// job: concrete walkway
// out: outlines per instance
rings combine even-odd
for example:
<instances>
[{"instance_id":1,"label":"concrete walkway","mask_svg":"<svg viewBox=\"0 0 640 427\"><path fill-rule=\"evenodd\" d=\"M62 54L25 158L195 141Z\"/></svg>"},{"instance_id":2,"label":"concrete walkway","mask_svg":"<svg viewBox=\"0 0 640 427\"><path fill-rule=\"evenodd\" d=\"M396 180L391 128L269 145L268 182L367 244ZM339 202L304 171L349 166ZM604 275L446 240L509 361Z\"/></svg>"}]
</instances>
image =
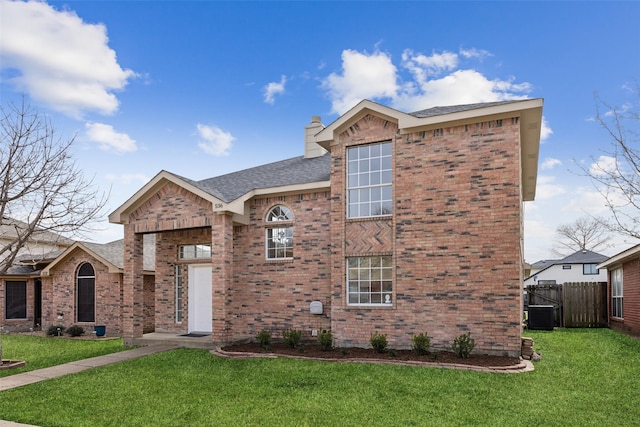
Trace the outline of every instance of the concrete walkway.
<instances>
[{"instance_id":1,"label":"concrete walkway","mask_svg":"<svg viewBox=\"0 0 640 427\"><path fill-rule=\"evenodd\" d=\"M169 344L157 344L119 352L76 361L41 369L18 374L11 376L0 378L0 392L6 390L70 374L72 374L93 368L134 359L178 348L178 346Z\"/></svg>"},{"instance_id":2,"label":"concrete walkway","mask_svg":"<svg viewBox=\"0 0 640 427\"><path fill-rule=\"evenodd\" d=\"M38 382L71 374L98 367L130 360L166 351L179 348L177 345L165 344L156 344L138 348L76 361L6 377L0 378L0 392L6 390ZM0 427L27 427L30 425L16 423L9 421L0 420Z\"/></svg>"}]
</instances>

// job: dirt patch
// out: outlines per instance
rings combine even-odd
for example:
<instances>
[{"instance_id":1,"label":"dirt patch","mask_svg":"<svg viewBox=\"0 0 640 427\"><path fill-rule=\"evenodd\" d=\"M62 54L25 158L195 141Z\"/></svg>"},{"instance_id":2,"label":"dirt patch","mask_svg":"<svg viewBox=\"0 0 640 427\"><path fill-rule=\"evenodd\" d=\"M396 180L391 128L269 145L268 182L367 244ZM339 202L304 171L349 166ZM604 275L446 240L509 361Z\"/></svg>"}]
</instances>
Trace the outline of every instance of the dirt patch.
<instances>
[{"instance_id":1,"label":"dirt patch","mask_svg":"<svg viewBox=\"0 0 640 427\"><path fill-rule=\"evenodd\" d=\"M284 343L277 342L272 344L268 351L262 350L257 343L237 344L223 347L219 353L224 356L233 357L274 357L279 356L318 359L323 360L338 360L348 361L353 360L389 363L394 362L411 364L462 365L466 366L492 369L497 368L513 368L522 366L522 361L518 358L477 354L472 354L466 359L458 357L455 353L446 351L438 352L432 352L426 355L419 355L411 350L396 350L378 353L372 349L352 347L346 348L337 348L327 351L323 351L319 344L313 343L305 344L298 348L291 348Z\"/></svg>"}]
</instances>

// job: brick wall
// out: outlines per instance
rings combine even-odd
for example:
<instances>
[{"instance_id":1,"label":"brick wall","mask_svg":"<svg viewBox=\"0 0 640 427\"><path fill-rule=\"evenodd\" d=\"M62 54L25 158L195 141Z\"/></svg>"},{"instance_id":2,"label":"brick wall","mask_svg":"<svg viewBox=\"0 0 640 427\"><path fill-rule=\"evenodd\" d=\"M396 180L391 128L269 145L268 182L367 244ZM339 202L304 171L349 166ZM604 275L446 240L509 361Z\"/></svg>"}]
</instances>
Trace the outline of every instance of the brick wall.
<instances>
[{"instance_id":1,"label":"brick wall","mask_svg":"<svg viewBox=\"0 0 640 427\"><path fill-rule=\"evenodd\" d=\"M231 291L231 305L229 313L232 320L232 340L252 338L262 329L268 329L279 339L282 330L288 328L299 329L308 338L313 330L330 329L329 315L331 310L330 291L330 238L327 214L330 205L329 192L313 192L276 197L252 199L250 205L250 225L234 227L234 285ZM292 225L294 239L293 260L266 260L265 249L265 236L267 224L264 220L269 210L280 203L290 209L294 218ZM310 303L316 300L322 302L324 311L322 315L310 315Z\"/></svg>"},{"instance_id":2,"label":"brick wall","mask_svg":"<svg viewBox=\"0 0 640 427\"><path fill-rule=\"evenodd\" d=\"M519 126L517 120L492 121L403 135L396 134L396 125L380 118L366 116L339 136L338 144L332 148L332 236L335 244L332 254L332 328L339 345L367 345L372 332L386 333L391 347L410 347L412 334L428 332L434 347L448 348L455 337L469 330L476 340L477 350L485 353L519 355L520 349L522 292L521 287L521 228L522 214L520 190ZM379 220L345 220L345 153L347 147L388 140L393 141L394 179L394 216ZM345 256L385 254L393 254L395 269L393 307L352 307L345 305ZM368 247L353 229L364 229L366 235L381 234L383 238ZM393 230L393 235L388 237L387 229Z\"/></svg>"},{"instance_id":3,"label":"brick wall","mask_svg":"<svg viewBox=\"0 0 640 427\"><path fill-rule=\"evenodd\" d=\"M51 271L50 276L43 277L43 329L46 330L49 326L61 324L66 327L74 325L82 326L88 335L92 333L94 325L105 325L107 334L111 336L117 336L121 334L121 322L120 311L122 278L120 273L110 273L105 265L84 251L76 250L62 262L56 265ZM80 265L86 262L91 263L95 273L95 322L76 322L75 311L76 287L76 274ZM59 313L63 318L58 320Z\"/></svg>"},{"instance_id":4,"label":"brick wall","mask_svg":"<svg viewBox=\"0 0 640 427\"><path fill-rule=\"evenodd\" d=\"M610 323L612 328L636 336L640 336L640 257L626 262L622 264L623 272L623 311L624 319L620 320L615 318L610 318ZM608 281L608 301L609 313L611 313L611 280ZM611 273L609 272L609 278Z\"/></svg>"}]
</instances>

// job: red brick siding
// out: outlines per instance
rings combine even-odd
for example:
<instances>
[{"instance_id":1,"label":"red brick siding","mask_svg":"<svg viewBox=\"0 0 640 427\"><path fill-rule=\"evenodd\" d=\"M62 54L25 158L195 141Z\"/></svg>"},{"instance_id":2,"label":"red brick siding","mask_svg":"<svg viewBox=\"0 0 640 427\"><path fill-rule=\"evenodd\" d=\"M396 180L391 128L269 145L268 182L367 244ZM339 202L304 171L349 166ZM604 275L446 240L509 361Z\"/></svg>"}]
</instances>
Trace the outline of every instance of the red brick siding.
<instances>
[{"instance_id":1,"label":"red brick siding","mask_svg":"<svg viewBox=\"0 0 640 427\"><path fill-rule=\"evenodd\" d=\"M232 322L230 339L235 340L253 338L262 329L268 329L278 338L283 329L289 328L300 329L308 338L313 330L330 329L329 313L331 309L330 294L330 237L327 216L330 204L328 192L315 192L277 197L253 199L250 204L250 225L235 227L234 238L234 285L230 292L232 301L229 313ZM278 203L287 206L293 212L294 260L267 261L265 254L265 236L267 224L264 220L268 211ZM314 299L323 303L324 315L310 315L309 305Z\"/></svg>"},{"instance_id":2,"label":"red brick siding","mask_svg":"<svg viewBox=\"0 0 640 427\"><path fill-rule=\"evenodd\" d=\"M611 328L617 329L635 336L640 336L640 257L623 263L623 313L624 317L622 320L610 317ZM611 280L609 280L608 288L609 302L608 300L609 313L612 313L611 306ZM609 278L612 276L609 270Z\"/></svg>"},{"instance_id":3,"label":"red brick siding","mask_svg":"<svg viewBox=\"0 0 640 427\"><path fill-rule=\"evenodd\" d=\"M332 260L332 329L339 344L367 345L371 332L386 333L391 346L406 347L411 344L411 333L428 332L435 347L449 347L454 338L468 330L476 340L478 352L519 355L521 330L521 229L522 217L520 186L519 126L505 119L499 128L494 121L445 129L436 137L432 131L396 136L395 126L383 120L366 117L340 135L337 147L332 147L332 236L335 242L345 241L344 245L335 245ZM385 251L384 245L368 248L352 237L352 221L345 222L345 150L349 145L393 140L394 180L394 217L387 220L373 221L380 227L390 223L395 232L391 248L395 261L394 304L392 308L348 307L345 302L344 277L345 256L352 255L345 248L360 248L363 255L370 255L369 251Z\"/></svg>"},{"instance_id":4,"label":"red brick siding","mask_svg":"<svg viewBox=\"0 0 640 427\"><path fill-rule=\"evenodd\" d=\"M88 335L92 333L94 325L105 325L107 334L111 336L117 336L121 334L121 320L120 313L122 277L120 273L110 273L108 267L84 251L77 249L60 263L50 270L50 276L43 277L43 327L45 331L49 326L61 324L66 327L74 325L82 326ZM95 273L95 322L76 322L75 314L76 298L76 276L79 266L86 262L91 263ZM61 312L63 319L57 319Z\"/></svg>"}]
</instances>

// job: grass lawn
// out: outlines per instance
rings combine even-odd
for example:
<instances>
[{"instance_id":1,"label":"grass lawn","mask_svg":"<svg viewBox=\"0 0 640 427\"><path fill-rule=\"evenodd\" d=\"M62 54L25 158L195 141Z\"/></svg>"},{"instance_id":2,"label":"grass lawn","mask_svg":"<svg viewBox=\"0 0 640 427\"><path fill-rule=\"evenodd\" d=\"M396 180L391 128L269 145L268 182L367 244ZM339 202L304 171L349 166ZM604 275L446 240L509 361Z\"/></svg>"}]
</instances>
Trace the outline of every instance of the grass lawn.
<instances>
[{"instance_id":1,"label":"grass lawn","mask_svg":"<svg viewBox=\"0 0 640 427\"><path fill-rule=\"evenodd\" d=\"M6 370L0 370L0 378L10 375L34 370L78 360L113 353L131 348L132 347L123 347L123 339L91 340L77 340L25 335L2 335L2 359L24 360L28 363L21 368Z\"/></svg>"},{"instance_id":2,"label":"grass lawn","mask_svg":"<svg viewBox=\"0 0 640 427\"><path fill-rule=\"evenodd\" d=\"M638 425L640 418L640 342L606 329L558 330L552 332L540 331L526 333L535 339L535 348L544 355L534 372L518 374L498 374L415 367L270 359L233 360L214 357L205 351L181 349L109 366L0 393L0 419L47 426L183 426L256 425L279 426L386 426L465 425L498 426L560 425L575 426Z\"/></svg>"}]
</instances>

